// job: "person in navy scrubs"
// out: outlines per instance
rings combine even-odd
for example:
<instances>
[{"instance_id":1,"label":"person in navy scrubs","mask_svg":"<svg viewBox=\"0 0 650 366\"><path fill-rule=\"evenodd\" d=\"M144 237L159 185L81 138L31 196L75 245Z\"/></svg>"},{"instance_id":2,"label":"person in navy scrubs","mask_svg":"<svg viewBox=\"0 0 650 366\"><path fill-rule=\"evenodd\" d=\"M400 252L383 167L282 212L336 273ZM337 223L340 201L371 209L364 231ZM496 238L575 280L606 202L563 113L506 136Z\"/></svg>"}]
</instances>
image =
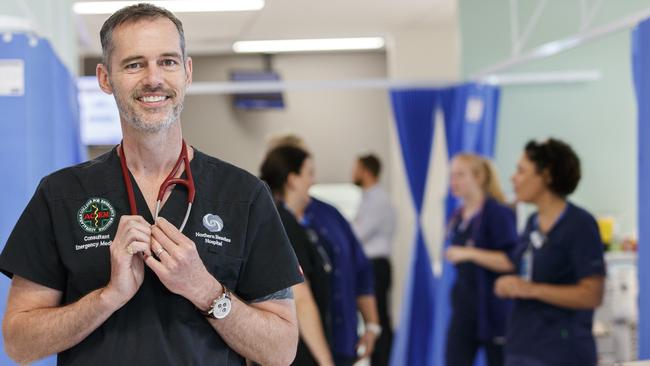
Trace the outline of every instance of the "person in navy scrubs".
<instances>
[{"instance_id":1,"label":"person in navy scrubs","mask_svg":"<svg viewBox=\"0 0 650 366\"><path fill-rule=\"evenodd\" d=\"M260 168L260 177L268 184L276 199L278 211L288 237L295 252L305 277L305 282L293 286L297 311L300 336L296 357L292 364L298 366L335 366L330 348L332 325L330 307L331 295L331 279L332 265L330 259L318 237L314 232L301 225L299 221L304 220L304 211L310 200L309 189L314 184L314 163L309 153L301 148L292 146L280 146L268 152Z\"/></svg>"},{"instance_id":2,"label":"person in navy scrubs","mask_svg":"<svg viewBox=\"0 0 650 366\"><path fill-rule=\"evenodd\" d=\"M597 362L596 347L592 332L593 311L602 303L605 272L602 243L596 221L587 211L567 201L567 197L576 189L581 176L580 161L573 149L564 142L554 139L550 139L543 142L532 141L527 144L512 180L518 200L534 204L538 210L529 219L513 257L520 274L502 277L496 282L495 291L499 297L515 299L514 307L507 335L506 366L595 366Z\"/></svg>"},{"instance_id":3,"label":"person in navy scrubs","mask_svg":"<svg viewBox=\"0 0 650 366\"><path fill-rule=\"evenodd\" d=\"M478 350L484 348L489 366L503 366L503 345L505 341L506 322L511 308L511 300L498 298L492 290L496 279L502 274L514 271L514 266L509 257L509 253L514 249L517 243L516 221L513 211L503 204L504 198L497 179L496 173L489 161L473 154L458 154L452 161L451 168L450 187L453 195L462 200L462 205L450 218L448 240L450 245L446 252L447 259L456 265L457 275L451 294L452 316L447 334L446 355L446 365L451 366L472 366Z\"/></svg>"},{"instance_id":4,"label":"person in navy scrubs","mask_svg":"<svg viewBox=\"0 0 650 366\"><path fill-rule=\"evenodd\" d=\"M372 265L364 253L363 249L350 224L342 214L332 205L310 196L309 202L300 222L317 236L331 259L332 269L330 312L332 316L332 341L331 346L335 364L339 366L352 366L360 360L369 358L374 350L375 343L382 333L374 292L374 275ZM303 139L295 135L275 136L269 143L269 149L285 146L293 146L309 151ZM364 323L365 332L359 335L359 312Z\"/></svg>"}]
</instances>

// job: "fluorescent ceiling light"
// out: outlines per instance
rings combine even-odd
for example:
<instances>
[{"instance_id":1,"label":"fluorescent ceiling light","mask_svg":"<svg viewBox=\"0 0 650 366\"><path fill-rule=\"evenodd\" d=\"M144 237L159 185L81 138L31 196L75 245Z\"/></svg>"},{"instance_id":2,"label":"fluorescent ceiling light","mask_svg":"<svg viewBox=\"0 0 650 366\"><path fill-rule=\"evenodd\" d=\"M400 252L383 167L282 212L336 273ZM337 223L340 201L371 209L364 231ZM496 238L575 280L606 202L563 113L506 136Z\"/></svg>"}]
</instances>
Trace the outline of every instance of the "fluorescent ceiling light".
<instances>
[{"instance_id":1,"label":"fluorescent ceiling light","mask_svg":"<svg viewBox=\"0 0 650 366\"><path fill-rule=\"evenodd\" d=\"M233 50L238 53L269 53L292 52L326 51L345 50L363 50L380 49L384 47L385 43L384 39L380 37L366 37L364 38L342 38L318 39L271 40L251 41L238 41L233 44Z\"/></svg>"},{"instance_id":2,"label":"fluorescent ceiling light","mask_svg":"<svg viewBox=\"0 0 650 366\"><path fill-rule=\"evenodd\" d=\"M187 0L183 1L167 0L162 0L158 1L143 1L166 9L174 13L191 12L216 12L239 11L254 11L262 9L265 4L265 0ZM140 1L95 1L93 2L76 2L73 6L74 12L78 14L111 14L124 7L142 2Z\"/></svg>"},{"instance_id":3,"label":"fluorescent ceiling light","mask_svg":"<svg viewBox=\"0 0 650 366\"><path fill-rule=\"evenodd\" d=\"M571 37L566 39L552 42L543 45L538 48L535 53L542 57L546 57L554 55L563 51L574 47L580 43L580 39L577 37Z\"/></svg>"}]
</instances>

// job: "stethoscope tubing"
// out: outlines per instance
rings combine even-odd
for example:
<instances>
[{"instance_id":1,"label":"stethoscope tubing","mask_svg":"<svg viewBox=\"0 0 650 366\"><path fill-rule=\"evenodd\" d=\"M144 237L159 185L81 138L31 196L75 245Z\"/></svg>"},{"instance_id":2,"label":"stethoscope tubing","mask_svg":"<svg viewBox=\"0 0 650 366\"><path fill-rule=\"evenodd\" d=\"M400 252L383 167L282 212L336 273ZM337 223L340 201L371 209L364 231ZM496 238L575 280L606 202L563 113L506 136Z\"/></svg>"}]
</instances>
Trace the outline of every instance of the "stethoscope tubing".
<instances>
[{"instance_id":1,"label":"stethoscope tubing","mask_svg":"<svg viewBox=\"0 0 650 366\"><path fill-rule=\"evenodd\" d=\"M161 185L158 193L154 215L154 221L158 218L164 196L169 186L179 184L184 185L188 191L188 196L187 200L188 206L183 221L178 230L183 231L189 218L190 213L192 208L195 196L195 187L185 141L183 139L180 155L173 169ZM134 191L126 162L126 158L122 142L119 146L119 155L122 173L127 193L131 215L136 215L138 214ZM180 168L182 162L184 164L186 179L178 178L174 178Z\"/></svg>"}]
</instances>

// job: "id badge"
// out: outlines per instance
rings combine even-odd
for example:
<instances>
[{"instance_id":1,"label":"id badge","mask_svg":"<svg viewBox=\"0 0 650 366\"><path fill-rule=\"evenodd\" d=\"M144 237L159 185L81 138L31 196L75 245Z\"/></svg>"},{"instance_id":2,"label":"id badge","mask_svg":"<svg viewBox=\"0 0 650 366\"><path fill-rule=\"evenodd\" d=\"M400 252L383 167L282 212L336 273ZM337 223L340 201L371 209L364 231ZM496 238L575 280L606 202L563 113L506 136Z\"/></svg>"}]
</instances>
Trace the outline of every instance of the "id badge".
<instances>
[{"instance_id":1,"label":"id badge","mask_svg":"<svg viewBox=\"0 0 650 366\"><path fill-rule=\"evenodd\" d=\"M520 270L520 277L525 280L531 282L533 273L533 251L531 247L527 248L522 257L521 265Z\"/></svg>"}]
</instances>

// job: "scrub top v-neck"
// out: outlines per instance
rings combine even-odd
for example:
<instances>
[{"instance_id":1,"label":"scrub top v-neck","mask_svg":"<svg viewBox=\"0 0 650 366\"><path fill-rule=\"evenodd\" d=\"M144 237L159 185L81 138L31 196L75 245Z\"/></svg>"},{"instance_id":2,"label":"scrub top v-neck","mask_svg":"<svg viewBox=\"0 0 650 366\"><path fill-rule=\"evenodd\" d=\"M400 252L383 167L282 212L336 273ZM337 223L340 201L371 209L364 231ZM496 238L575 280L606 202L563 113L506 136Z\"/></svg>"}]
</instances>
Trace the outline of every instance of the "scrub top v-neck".
<instances>
[{"instance_id":1,"label":"scrub top v-neck","mask_svg":"<svg viewBox=\"0 0 650 366\"><path fill-rule=\"evenodd\" d=\"M178 228L183 220L187 207L187 190L184 186L176 185L171 188L169 196L161 204L160 212L158 216L164 218L169 221ZM152 212L148 206L141 190L133 175L129 170L129 176L132 186L138 214L143 217L146 221L152 224L154 221ZM190 169L193 171L199 167L195 167L194 158L190 162ZM184 171L179 178L185 179L187 175Z\"/></svg>"}]
</instances>

